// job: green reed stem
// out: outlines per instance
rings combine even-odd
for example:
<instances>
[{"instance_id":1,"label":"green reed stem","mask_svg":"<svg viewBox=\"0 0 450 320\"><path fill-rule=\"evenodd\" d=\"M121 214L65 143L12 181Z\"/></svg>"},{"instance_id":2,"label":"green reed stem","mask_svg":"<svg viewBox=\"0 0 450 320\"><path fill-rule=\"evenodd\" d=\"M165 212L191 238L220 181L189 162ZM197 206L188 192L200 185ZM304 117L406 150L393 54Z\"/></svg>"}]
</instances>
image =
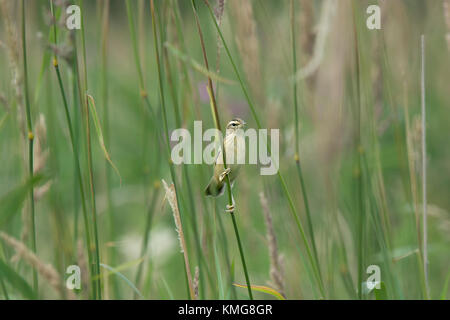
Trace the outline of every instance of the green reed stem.
<instances>
[{"instance_id":1,"label":"green reed stem","mask_svg":"<svg viewBox=\"0 0 450 320\"><path fill-rule=\"evenodd\" d=\"M137 40L135 26L133 20L132 12L130 2L131 1L127 0L125 1L126 7L128 20L129 24L130 34L132 42L133 52L135 62L138 75L139 83L140 87L141 95L143 95L145 91L144 86L144 79L142 69L141 69L139 53L137 46Z\"/></svg>"},{"instance_id":2,"label":"green reed stem","mask_svg":"<svg viewBox=\"0 0 450 320\"><path fill-rule=\"evenodd\" d=\"M422 235L423 245L423 257L425 280L425 286L428 299L430 295L429 279L429 275L428 268L429 270L428 251L428 245L427 218L427 169L426 146L426 117L425 84L425 36L421 34L421 101L422 139L422 194L423 216L422 225L423 231Z\"/></svg>"},{"instance_id":3,"label":"green reed stem","mask_svg":"<svg viewBox=\"0 0 450 320\"><path fill-rule=\"evenodd\" d=\"M153 112L148 96L145 86L144 78L142 70L137 42L137 39L135 27L133 20L133 16L130 1L126 0L125 4L126 4L127 17L128 19L131 39L132 41L133 52L136 68L138 75L140 94L144 102L147 106L152 117L156 124L156 117ZM157 131L157 132L159 136L159 131Z\"/></svg>"},{"instance_id":4,"label":"green reed stem","mask_svg":"<svg viewBox=\"0 0 450 320\"><path fill-rule=\"evenodd\" d=\"M154 1L150 0L152 23L153 38L154 42L155 56L158 71L159 91L161 103L163 120L164 130L164 134L165 142L167 150L167 161L169 165L170 172L173 184L174 184L175 190L176 199L179 210L181 210L179 197L176 177L175 172L171 158L170 141L169 143L168 128L167 113L165 103L164 89L163 82L159 49L158 45L158 41L155 12ZM188 283L190 283L191 279L189 279L187 267L186 265L185 272ZM190 298L195 299L191 294ZM180 211L180 220L182 216Z\"/></svg>"},{"instance_id":5,"label":"green reed stem","mask_svg":"<svg viewBox=\"0 0 450 320\"><path fill-rule=\"evenodd\" d=\"M85 111L86 121L86 130L88 161L89 181L91 193L91 202L93 219L94 237L95 244L96 264L96 276L97 294L98 299L102 299L101 288L100 263L99 240L98 234L97 219L97 212L95 196L95 188L93 172L93 168L92 151L90 133L90 121L88 105L88 101L86 101Z\"/></svg>"},{"instance_id":6,"label":"green reed stem","mask_svg":"<svg viewBox=\"0 0 450 320\"><path fill-rule=\"evenodd\" d=\"M26 40L26 27L25 6L25 2L26 1L22 0L22 44L23 56L24 78L24 90L26 111L27 127L28 131L27 135L28 141L28 157L29 173L32 180L34 173L34 137L32 124L30 103L28 81L27 51ZM30 205L31 219L30 223L31 227L31 246L34 253L37 251L36 244L36 232L35 213L34 190L33 186L31 186L30 191ZM33 267L33 285L36 292L38 295L38 277L37 272Z\"/></svg>"},{"instance_id":7,"label":"green reed stem","mask_svg":"<svg viewBox=\"0 0 450 320\"><path fill-rule=\"evenodd\" d=\"M136 32L133 20L133 16L130 1L126 0L125 4L126 4L127 15L129 26L130 34L132 42L133 52L135 63L136 69L138 74L138 78L140 91L140 95L150 114L150 119L153 123L159 144L158 145L159 149L160 147L161 139L161 135L158 128L156 116L150 103L147 92L145 86L141 62L138 49Z\"/></svg>"},{"instance_id":8,"label":"green reed stem","mask_svg":"<svg viewBox=\"0 0 450 320\"><path fill-rule=\"evenodd\" d=\"M171 3L172 5L176 29L177 35L177 39L183 51L183 52L187 52L186 43L185 45L182 23L178 2L174 0ZM180 82L183 86L184 91L181 95L185 94L189 96L189 98L193 99L193 94L194 90L186 61L182 61L181 66L182 72L178 74L180 78ZM202 260L201 262L206 271L210 288L213 288L215 285L212 278L211 271L207 264L205 260L205 254L200 255ZM201 282L203 278L202 266L200 266L200 284L199 282L200 290L200 297L201 299L204 295L203 291L205 290ZM186 183L187 185L191 185L188 170L184 170ZM201 177L205 177L205 172L200 169L199 172ZM188 196L193 200L192 190L188 189L189 194ZM206 209L205 199L203 196L202 200L204 205L205 211ZM196 212L195 206L190 209ZM192 108L192 113L193 115L196 109ZM235 288L233 285L232 288L233 292L235 292ZM204 221L206 225L210 224L206 221ZM180 113L180 119L181 117L181 110ZM188 121L185 118L184 121Z\"/></svg>"},{"instance_id":9,"label":"green reed stem","mask_svg":"<svg viewBox=\"0 0 450 320\"><path fill-rule=\"evenodd\" d=\"M87 93L88 91L87 68L85 33L84 16L81 14L81 34L83 59L84 87L84 92L80 95L80 99L83 103L85 112L87 148L88 164L89 182L91 195L92 217L94 234L95 254L96 257L95 262L95 269L97 292L97 298L101 300L102 298L100 268L100 251L98 231L97 220L97 211L95 193L95 186L93 170L92 150L90 128L90 118L89 105ZM80 0L80 4L81 12L84 12L83 7L84 2ZM77 76L79 80L79 68L77 68Z\"/></svg>"},{"instance_id":10,"label":"green reed stem","mask_svg":"<svg viewBox=\"0 0 450 320\"><path fill-rule=\"evenodd\" d=\"M140 257L143 257L147 253L149 236L153 220L153 212L156 205L156 200L157 200L160 189L159 187L155 187L148 207L145 225L144 230L144 235L141 246L141 252ZM137 270L135 283L138 285L140 284L142 275L143 263L140 263ZM137 297L135 294L135 298Z\"/></svg>"},{"instance_id":11,"label":"green reed stem","mask_svg":"<svg viewBox=\"0 0 450 320\"><path fill-rule=\"evenodd\" d=\"M220 231L221 235L221 240L220 240L223 246L223 253L225 257L226 264L228 271L229 280L232 299L237 299L236 287L233 285L234 281L234 274L232 271L232 265L230 261L228 242L223 224L222 217L220 214L216 214Z\"/></svg>"},{"instance_id":12,"label":"green reed stem","mask_svg":"<svg viewBox=\"0 0 450 320\"><path fill-rule=\"evenodd\" d=\"M297 85L297 81L293 81L293 97L294 103L295 125L295 159L297 171L301 187L304 204L306 213L308 229L309 231L313 251L316 261L319 261L318 256L315 239L308 199L304 178L301 167L300 158L300 150L299 131L298 108ZM296 43L295 10L295 1L291 0L291 24L292 46L293 70L294 75L297 71ZM320 266L317 271L320 273Z\"/></svg>"},{"instance_id":13,"label":"green reed stem","mask_svg":"<svg viewBox=\"0 0 450 320\"><path fill-rule=\"evenodd\" d=\"M234 211L230 213L232 220L235 234L244 271L249 297L253 301L253 295L244 254L241 242L237 225L235 217L235 213ZM213 108L213 116L217 130L221 131L220 119L219 117L217 105L211 77L208 76L208 85L210 94L210 98L212 102ZM209 67L204 40L194 0L191 0L191 3L193 10L200 39L202 51L206 69L209 71ZM231 185L229 175L226 175L226 180L228 199L229 206L233 206L233 198L231 189ZM224 146L222 144L222 153L224 168L225 171L227 168L225 150Z\"/></svg>"},{"instance_id":14,"label":"green reed stem","mask_svg":"<svg viewBox=\"0 0 450 320\"><path fill-rule=\"evenodd\" d=\"M93 275L95 271L92 264L93 261L91 249L92 247L90 233L89 222L87 212L85 196L79 158L79 153L75 143L75 139L67 100L66 95L63 84L58 61L56 54L54 54L53 63L57 77L58 82L63 102L64 109L71 143L75 164L78 183L80 192L85 230L86 243L88 255L88 259L91 273ZM56 25L53 26L54 32L54 41L55 47L57 44L57 36ZM50 4L52 16L54 17L53 2L54 1L50 0Z\"/></svg>"},{"instance_id":15,"label":"green reed stem","mask_svg":"<svg viewBox=\"0 0 450 320\"><path fill-rule=\"evenodd\" d=\"M192 188L188 187L187 190L189 202L190 210L191 211L190 216L191 223L193 230L196 249L196 255L199 266L199 296L202 300L205 294L204 289L205 285L204 280L204 270L206 270L209 274L209 270L203 256L200 241L200 233L198 229L197 220L194 214L196 212L196 208ZM172 99L172 103L174 108L176 127L181 128L182 126L181 117L179 109L179 105L175 86L174 82L172 78L171 67L166 46L163 49L163 58L165 62L167 72L166 73ZM186 181L186 186L192 186L189 173L186 165L182 163L182 169L185 181ZM162 39L163 44L165 39Z\"/></svg>"},{"instance_id":16,"label":"green reed stem","mask_svg":"<svg viewBox=\"0 0 450 320\"><path fill-rule=\"evenodd\" d=\"M110 0L103 1L101 20L102 19L100 51L101 59L101 91L103 112L104 134L105 144L110 145L110 128L109 105L109 90L107 70L108 66L108 57L107 52L108 46L109 24L109 14ZM114 241L115 237L114 210L111 187L112 182L111 173L111 168L109 162L105 158L106 184L106 192L108 211L108 221L109 241ZM111 265L116 265L116 252L112 246L109 254ZM116 298L118 298L119 292L116 281L112 280L111 281Z\"/></svg>"},{"instance_id":17,"label":"green reed stem","mask_svg":"<svg viewBox=\"0 0 450 320\"><path fill-rule=\"evenodd\" d=\"M85 197L82 178L81 173L78 150L75 146L74 139L73 130L72 126L65 93L57 60L55 56L54 64L63 101L67 123L68 125L72 148L76 165L77 180L79 185L82 207L83 216L84 220L85 228L85 233L88 251L88 257L91 267L92 258L91 249L91 243L89 225L87 215L87 210L85 201Z\"/></svg>"},{"instance_id":18,"label":"green reed stem","mask_svg":"<svg viewBox=\"0 0 450 320\"><path fill-rule=\"evenodd\" d=\"M282 175L278 169L277 174L281 184L286 197L287 197L290 209L302 238L307 252L308 258L313 268L314 274L320 290L323 297L325 294L322 277L319 271L319 263L312 255L310 247L300 220L289 191ZM215 25L220 37L228 57L241 87L246 100L250 108L250 110L259 130L262 128L258 115L250 98L241 76L233 59L227 44L219 27L215 18L211 7L208 1L204 0L209 10L210 15ZM267 146L269 150L269 152L271 147Z\"/></svg>"},{"instance_id":19,"label":"green reed stem","mask_svg":"<svg viewBox=\"0 0 450 320\"><path fill-rule=\"evenodd\" d=\"M175 20L175 25L177 33L178 40L180 45L183 52L188 52L185 44L183 32L182 33L183 27L181 21L181 16L178 1L173 0L173 5ZM192 98L192 94L194 91L194 89L188 69L187 62L183 60L182 64L182 72L179 77L182 79L182 83L184 83L186 88L186 93ZM194 108L193 111L194 114Z\"/></svg>"},{"instance_id":20,"label":"green reed stem","mask_svg":"<svg viewBox=\"0 0 450 320\"><path fill-rule=\"evenodd\" d=\"M142 67L138 47L136 31L134 23L133 14L132 8L129 0L126 0L125 4L126 4L127 17L128 21L135 64L136 69L138 76L140 95L142 99L142 103L146 106L150 115L150 119L153 123L153 126L146 126L149 127L154 127L156 136L157 143L156 144L159 149L161 148L161 134L159 130L159 126L155 125L158 123L155 112L153 110L151 105L146 91L145 86ZM150 225L153 213L149 206L147 213L147 218L142 248L142 252L147 249L148 236L148 232L150 232ZM136 278L136 282L139 283L141 277L142 267L140 264L137 274ZM158 157L166 151L162 150L158 153ZM156 194L156 187L154 191ZM151 270L151 267L148 269ZM145 154L143 157L145 158Z\"/></svg>"},{"instance_id":21,"label":"green reed stem","mask_svg":"<svg viewBox=\"0 0 450 320\"><path fill-rule=\"evenodd\" d=\"M353 26L354 36L355 61L356 67L356 125L356 132L355 151L357 158L356 168L357 190L357 233L357 250L358 268L357 285L358 299L363 299L362 287L364 267L364 232L365 218L363 198L363 192L362 167L361 160L363 149L361 143L361 104L360 69L360 56L358 44L358 38L354 2L352 4L354 24Z\"/></svg>"},{"instance_id":22,"label":"green reed stem","mask_svg":"<svg viewBox=\"0 0 450 320\"><path fill-rule=\"evenodd\" d=\"M87 103L87 98L84 97L83 92L87 92L83 88L82 90L81 75L80 77L78 58L77 52L78 52L76 39L74 35L74 43L73 41L74 49L73 62L72 69L74 76L78 92L75 92L75 97L78 93L78 100L73 102L77 102L77 106L74 106L74 109L80 110L80 117L85 116L85 120L86 140L86 145L88 161L88 174L90 191L92 195L91 172L91 166L89 158L90 156L90 127L88 123L89 121L88 116ZM97 243L94 238L95 243L95 247L90 246L90 251L94 252L96 259L92 263L91 267L93 271L92 273L96 275L99 273L99 265L95 262L99 261L96 248L98 248ZM76 133L75 131L76 147L78 151L80 146L79 133L79 119L75 117ZM93 293L95 298L98 298L99 293L99 277L95 277L95 285L93 288ZM91 201L92 213L96 212L95 204L92 203L92 197L91 195ZM81 101L81 106L78 105L78 101ZM96 214L94 216L93 222L95 222L95 218ZM86 87L86 81L85 84L85 89Z\"/></svg>"},{"instance_id":23,"label":"green reed stem","mask_svg":"<svg viewBox=\"0 0 450 320\"><path fill-rule=\"evenodd\" d=\"M74 135L75 141L74 141L76 149L79 150L79 140L80 132L79 127L78 88L78 84L75 69L76 71L77 65L76 52L74 52L73 56L72 67L72 104L74 128ZM74 243L76 249L77 243L79 232L78 228L79 214L79 192L78 183L75 178L73 182L73 196L74 198L73 209L75 213L74 232ZM76 166L74 162L73 173L76 178ZM72 38L75 47L75 35Z\"/></svg>"}]
</instances>

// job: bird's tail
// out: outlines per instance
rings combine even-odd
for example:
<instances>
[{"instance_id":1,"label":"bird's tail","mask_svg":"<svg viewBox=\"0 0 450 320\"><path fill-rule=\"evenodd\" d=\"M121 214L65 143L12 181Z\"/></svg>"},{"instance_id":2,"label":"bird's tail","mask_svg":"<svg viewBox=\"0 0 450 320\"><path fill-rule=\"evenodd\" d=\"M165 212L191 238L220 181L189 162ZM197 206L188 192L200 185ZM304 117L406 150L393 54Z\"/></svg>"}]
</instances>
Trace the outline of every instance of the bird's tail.
<instances>
[{"instance_id":1,"label":"bird's tail","mask_svg":"<svg viewBox=\"0 0 450 320\"><path fill-rule=\"evenodd\" d=\"M208 185L205 189L205 195L208 196L217 197L221 195L223 193L224 189L224 183L222 182L217 181L214 177L212 177Z\"/></svg>"}]
</instances>

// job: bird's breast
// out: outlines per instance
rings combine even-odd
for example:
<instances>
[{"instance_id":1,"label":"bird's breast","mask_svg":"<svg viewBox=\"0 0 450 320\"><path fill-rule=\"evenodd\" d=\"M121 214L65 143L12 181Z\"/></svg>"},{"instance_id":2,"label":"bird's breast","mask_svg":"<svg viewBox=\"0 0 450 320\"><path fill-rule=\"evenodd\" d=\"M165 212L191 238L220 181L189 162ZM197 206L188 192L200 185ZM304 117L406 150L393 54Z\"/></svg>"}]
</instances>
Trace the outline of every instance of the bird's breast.
<instances>
[{"instance_id":1,"label":"bird's breast","mask_svg":"<svg viewBox=\"0 0 450 320\"><path fill-rule=\"evenodd\" d=\"M234 134L230 134L225 137L224 144L225 152L227 156L227 160L228 159L232 156L232 163L229 164L231 165L233 164L236 165L238 164L238 159L240 159L239 163L241 163L245 162L245 137L242 135Z\"/></svg>"}]
</instances>

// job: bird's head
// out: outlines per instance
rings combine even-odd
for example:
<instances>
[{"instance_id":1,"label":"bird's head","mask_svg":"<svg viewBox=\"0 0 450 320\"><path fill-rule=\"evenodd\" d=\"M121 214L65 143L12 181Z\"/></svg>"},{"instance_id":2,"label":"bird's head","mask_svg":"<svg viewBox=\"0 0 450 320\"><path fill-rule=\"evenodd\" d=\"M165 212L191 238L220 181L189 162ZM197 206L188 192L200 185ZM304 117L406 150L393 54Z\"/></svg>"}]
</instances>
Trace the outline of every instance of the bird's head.
<instances>
[{"instance_id":1,"label":"bird's head","mask_svg":"<svg viewBox=\"0 0 450 320\"><path fill-rule=\"evenodd\" d=\"M226 129L229 130L233 130L242 129L246 124L246 122L239 118L234 118L234 119L230 121L227 125Z\"/></svg>"}]
</instances>

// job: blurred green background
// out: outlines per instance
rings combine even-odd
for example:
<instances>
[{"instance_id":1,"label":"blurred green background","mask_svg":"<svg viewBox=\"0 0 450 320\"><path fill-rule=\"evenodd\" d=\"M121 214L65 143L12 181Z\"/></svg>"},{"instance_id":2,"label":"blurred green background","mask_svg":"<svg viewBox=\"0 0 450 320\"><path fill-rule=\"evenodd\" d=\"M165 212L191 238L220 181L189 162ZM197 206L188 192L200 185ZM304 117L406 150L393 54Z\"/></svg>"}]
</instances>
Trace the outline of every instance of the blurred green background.
<instances>
[{"instance_id":1,"label":"blurred green background","mask_svg":"<svg viewBox=\"0 0 450 320\"><path fill-rule=\"evenodd\" d=\"M218 2L210 0L227 44L264 128L280 128L280 170L311 247L312 243L304 199L306 192L324 292L320 292L304 243L278 176L261 176L257 165L244 165L233 188L238 226L251 284L272 287L289 299L376 299L375 292L358 292L358 282L368 280L367 266L378 265L387 299L422 299L427 297L422 262L422 183L420 79L420 35L425 34L426 68L427 201L428 223L429 290L431 299L447 298L450 272L450 150L449 146L450 14L448 1L322 1L300 0L288 1L225 1L223 13ZM42 262L53 265L63 280L67 277L66 268L86 257L85 231L74 159L58 81L52 64L53 54L57 55L75 135L89 220L96 206L100 262L115 271L102 267L101 287L103 299L138 299L137 289L145 299L188 299L184 260L180 251L174 221L161 180L172 182L163 138L159 144L156 132L165 136L149 1L104 1L54 1L56 16L65 4L80 4L84 28L70 32L64 27L65 17L60 15L56 23L58 43L54 45L52 16L49 1L26 1L28 77L31 117L35 129L34 160L44 178L35 187L36 254ZM0 216L0 229L30 246L31 239L28 159L20 1L1 0L0 57ZM203 196L213 168L206 165L174 166L180 210L192 277L199 266L199 299L248 299L247 290L232 285L246 283L231 219L225 211L227 194L216 200ZM202 120L204 129L215 127L206 86L207 80L198 30L190 1L155 1L158 17L158 39L169 134L180 126L192 130L194 120ZM217 97L221 126L237 115L255 129L256 123L205 3L197 0L196 5ZM95 198L91 195L84 89L93 97L107 150L121 175L121 180L104 156L92 116L89 124ZM32 286L32 269L25 259L12 259L17 253L7 243L1 242L0 259ZM307 75L297 81L299 155L304 183L304 194L296 166L295 106L293 96L293 36L299 73ZM381 30L368 30L366 8L373 3L381 7ZM23 298L15 284L4 276L0 298ZM40 274L38 295L41 299L61 297ZM260 192L266 201L277 246L269 235ZM92 284L75 291L80 298L92 297ZM274 299L271 295L254 291L255 298Z\"/></svg>"}]
</instances>

